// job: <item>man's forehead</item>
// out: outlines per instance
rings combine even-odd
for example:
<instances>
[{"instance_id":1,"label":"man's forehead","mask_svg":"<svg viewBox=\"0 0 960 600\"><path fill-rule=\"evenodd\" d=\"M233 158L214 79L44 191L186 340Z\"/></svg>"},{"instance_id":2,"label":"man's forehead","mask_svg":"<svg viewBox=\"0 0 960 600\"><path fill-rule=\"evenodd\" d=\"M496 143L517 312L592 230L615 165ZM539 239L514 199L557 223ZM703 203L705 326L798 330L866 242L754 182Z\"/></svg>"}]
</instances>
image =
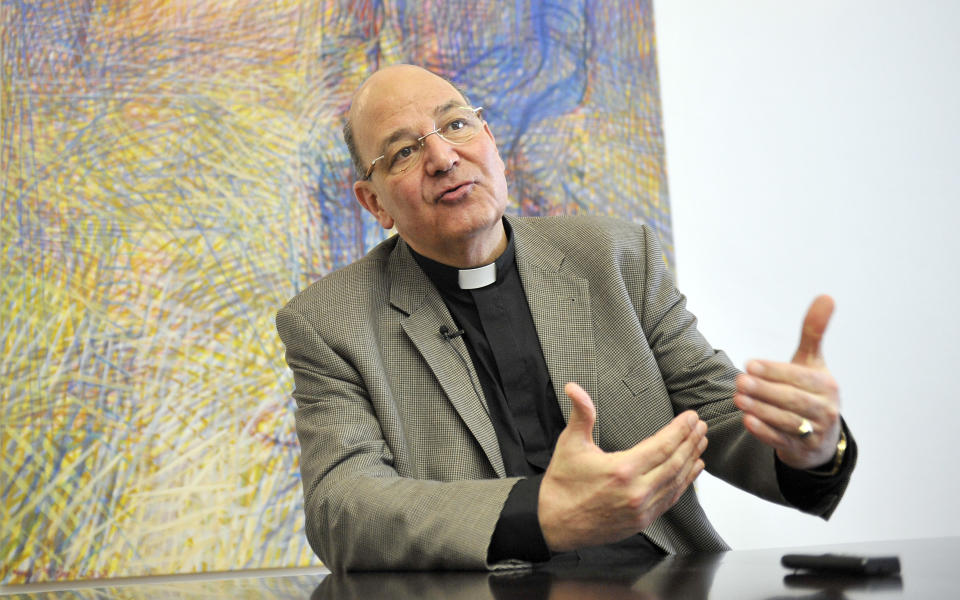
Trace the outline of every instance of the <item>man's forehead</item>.
<instances>
[{"instance_id":1,"label":"man's forehead","mask_svg":"<svg viewBox=\"0 0 960 600\"><path fill-rule=\"evenodd\" d=\"M397 104L381 103L377 106L371 105L363 108L360 112L360 117L375 124L378 129L397 124L392 121L396 121L400 123L409 122L411 118L424 117L437 118L454 109L464 106L464 101L452 92L446 99L423 101L413 101Z\"/></svg>"},{"instance_id":2,"label":"man's forehead","mask_svg":"<svg viewBox=\"0 0 960 600\"><path fill-rule=\"evenodd\" d=\"M464 99L454 86L442 78L422 69L411 68L376 73L361 86L354 98L350 111L350 118L358 138L365 140L361 145L376 144L381 140L371 139L388 136L407 127L417 128L416 119L421 116L435 118L451 108L464 105Z\"/></svg>"},{"instance_id":3,"label":"man's forehead","mask_svg":"<svg viewBox=\"0 0 960 600\"><path fill-rule=\"evenodd\" d=\"M399 114L421 114L435 116L453 106L463 105L464 100L454 87L441 79L437 78L432 85L415 86L402 84L397 86L382 85L369 87L363 90L363 94L356 99L353 106L354 118L381 122Z\"/></svg>"}]
</instances>

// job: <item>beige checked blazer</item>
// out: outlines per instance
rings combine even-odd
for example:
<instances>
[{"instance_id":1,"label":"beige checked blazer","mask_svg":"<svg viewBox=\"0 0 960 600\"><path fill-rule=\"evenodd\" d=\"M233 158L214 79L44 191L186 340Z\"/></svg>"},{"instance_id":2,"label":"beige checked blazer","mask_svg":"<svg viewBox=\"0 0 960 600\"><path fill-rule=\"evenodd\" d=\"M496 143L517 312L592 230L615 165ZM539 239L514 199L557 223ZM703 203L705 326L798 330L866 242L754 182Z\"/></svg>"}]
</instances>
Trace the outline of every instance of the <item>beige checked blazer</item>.
<instances>
[{"instance_id":1,"label":"beige checked blazer","mask_svg":"<svg viewBox=\"0 0 960 600\"><path fill-rule=\"evenodd\" d=\"M516 479L507 477L479 382L463 338L445 339L439 330L457 328L437 291L416 263L404 241L394 235L362 259L315 282L278 312L277 325L294 376L307 538L318 556L332 569L482 569L503 566L486 564L487 548L503 504ZM508 218L515 236L517 264L562 413L568 418L572 407L562 387L575 380L593 397L598 414L593 436L600 448L610 451L629 448L668 424L675 415L692 407L708 423L710 444L704 456L707 471L760 497L786 504L776 482L773 451L749 436L731 400L736 370L722 352L714 350L701 335L664 262L655 232L647 227L599 217ZM656 544L671 553L724 550L727 546L709 523L691 487L676 504L643 532ZM838 494L824 498L815 511L826 518L840 500Z\"/></svg>"}]
</instances>

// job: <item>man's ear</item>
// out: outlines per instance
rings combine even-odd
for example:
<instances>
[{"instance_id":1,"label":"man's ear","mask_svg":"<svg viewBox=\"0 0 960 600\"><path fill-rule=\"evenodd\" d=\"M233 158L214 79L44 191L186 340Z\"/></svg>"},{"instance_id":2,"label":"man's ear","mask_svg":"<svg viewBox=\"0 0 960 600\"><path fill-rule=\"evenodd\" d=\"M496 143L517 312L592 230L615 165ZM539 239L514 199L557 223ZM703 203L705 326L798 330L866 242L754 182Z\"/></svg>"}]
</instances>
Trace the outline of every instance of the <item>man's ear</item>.
<instances>
[{"instance_id":1,"label":"man's ear","mask_svg":"<svg viewBox=\"0 0 960 600\"><path fill-rule=\"evenodd\" d=\"M493 142L496 146L496 142L493 134L489 127L489 124L485 121L483 121L483 128L485 132Z\"/></svg>"},{"instance_id":2,"label":"man's ear","mask_svg":"<svg viewBox=\"0 0 960 600\"><path fill-rule=\"evenodd\" d=\"M499 149L496 145L496 140L486 121L484 121L483 125L484 131L489 137L492 142L502 169L506 170L506 167L502 157L500 154Z\"/></svg>"},{"instance_id":3,"label":"man's ear","mask_svg":"<svg viewBox=\"0 0 960 600\"><path fill-rule=\"evenodd\" d=\"M377 194L372 185L366 181L355 181L353 187L354 193L359 203L369 212L374 216L383 228L388 230L393 228L394 224L394 220L387 212L380 202Z\"/></svg>"}]
</instances>

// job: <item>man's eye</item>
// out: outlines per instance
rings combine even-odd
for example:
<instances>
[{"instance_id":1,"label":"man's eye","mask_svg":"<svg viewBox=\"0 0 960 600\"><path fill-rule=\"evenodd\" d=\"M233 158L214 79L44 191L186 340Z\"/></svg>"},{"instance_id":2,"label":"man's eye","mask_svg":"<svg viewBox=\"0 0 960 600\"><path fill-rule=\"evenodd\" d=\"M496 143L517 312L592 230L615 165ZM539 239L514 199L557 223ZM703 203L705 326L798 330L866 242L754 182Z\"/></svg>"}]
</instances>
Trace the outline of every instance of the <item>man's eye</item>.
<instances>
[{"instance_id":1,"label":"man's eye","mask_svg":"<svg viewBox=\"0 0 960 600\"><path fill-rule=\"evenodd\" d=\"M412 146L405 146L392 154L391 165L409 158L416 152L416 148Z\"/></svg>"},{"instance_id":2,"label":"man's eye","mask_svg":"<svg viewBox=\"0 0 960 600\"><path fill-rule=\"evenodd\" d=\"M449 131L457 131L466 127L466 121L463 119L457 119L452 121L447 125L446 129Z\"/></svg>"}]
</instances>

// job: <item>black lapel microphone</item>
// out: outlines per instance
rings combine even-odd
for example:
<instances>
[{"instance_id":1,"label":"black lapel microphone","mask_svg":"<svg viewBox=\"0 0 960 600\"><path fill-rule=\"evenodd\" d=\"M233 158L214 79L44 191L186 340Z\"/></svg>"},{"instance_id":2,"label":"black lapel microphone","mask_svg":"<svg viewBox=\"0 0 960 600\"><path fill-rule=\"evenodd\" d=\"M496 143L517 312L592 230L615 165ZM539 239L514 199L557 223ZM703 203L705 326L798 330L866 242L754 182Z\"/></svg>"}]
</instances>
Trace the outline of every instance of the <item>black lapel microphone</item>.
<instances>
[{"instance_id":1,"label":"black lapel microphone","mask_svg":"<svg viewBox=\"0 0 960 600\"><path fill-rule=\"evenodd\" d=\"M440 326L439 333L447 340L451 340L457 337L463 336L466 332L462 329L458 329L455 331L451 331L446 325Z\"/></svg>"}]
</instances>

